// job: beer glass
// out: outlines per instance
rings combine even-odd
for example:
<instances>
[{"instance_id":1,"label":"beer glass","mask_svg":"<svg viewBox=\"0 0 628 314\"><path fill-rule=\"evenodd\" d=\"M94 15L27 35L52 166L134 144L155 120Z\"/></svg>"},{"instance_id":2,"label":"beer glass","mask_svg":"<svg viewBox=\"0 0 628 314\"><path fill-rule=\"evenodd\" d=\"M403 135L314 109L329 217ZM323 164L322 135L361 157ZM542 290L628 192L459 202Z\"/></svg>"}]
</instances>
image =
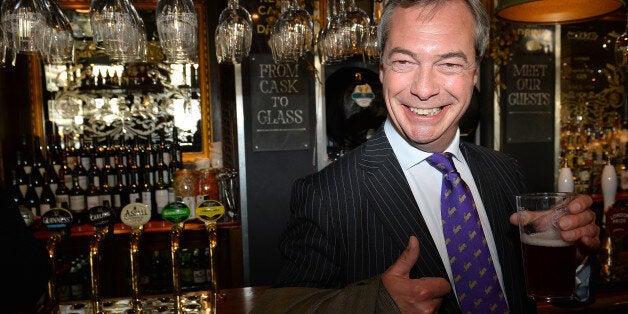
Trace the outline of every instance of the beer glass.
<instances>
[{"instance_id":1,"label":"beer glass","mask_svg":"<svg viewBox=\"0 0 628 314\"><path fill-rule=\"evenodd\" d=\"M558 223L559 218L568 214L567 204L576 197L575 193L552 192L550 193L532 193L516 195L516 200L519 217L519 226L526 284L526 290L528 297L536 301L552 302L570 300L573 296L575 291L576 269L576 248L574 243L566 242L561 238Z\"/></svg>"}]
</instances>

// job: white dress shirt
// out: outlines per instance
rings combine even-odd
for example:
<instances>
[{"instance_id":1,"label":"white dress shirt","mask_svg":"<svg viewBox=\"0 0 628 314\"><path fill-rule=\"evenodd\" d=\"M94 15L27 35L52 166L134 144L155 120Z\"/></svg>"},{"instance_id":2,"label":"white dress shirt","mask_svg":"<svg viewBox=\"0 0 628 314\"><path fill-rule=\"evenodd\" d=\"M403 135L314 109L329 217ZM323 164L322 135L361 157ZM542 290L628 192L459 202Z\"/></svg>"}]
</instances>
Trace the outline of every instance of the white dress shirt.
<instances>
[{"instance_id":1,"label":"white dress shirt","mask_svg":"<svg viewBox=\"0 0 628 314\"><path fill-rule=\"evenodd\" d=\"M429 164L426 160L432 153L422 151L412 146L399 135L390 121L386 120L384 126L385 133L409 183L412 192L416 200L420 210L435 243L443 263L447 271L451 285L454 286L451 268L443 234L440 203L440 199L443 174ZM445 152L453 153L453 162L462 179L467 183L473 196L483 228L489 249L501 287L504 292L503 277L495 243L485 209L467 163L459 148L460 129L454 139ZM422 239L418 239L420 244Z\"/></svg>"}]
</instances>

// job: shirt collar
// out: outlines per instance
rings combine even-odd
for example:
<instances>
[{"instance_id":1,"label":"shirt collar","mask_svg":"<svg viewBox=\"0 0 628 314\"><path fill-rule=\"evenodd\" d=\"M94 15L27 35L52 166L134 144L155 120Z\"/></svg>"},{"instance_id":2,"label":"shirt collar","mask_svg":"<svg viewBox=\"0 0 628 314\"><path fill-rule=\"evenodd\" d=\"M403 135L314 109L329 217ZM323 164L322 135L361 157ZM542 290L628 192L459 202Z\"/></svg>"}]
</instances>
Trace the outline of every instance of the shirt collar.
<instances>
[{"instance_id":1,"label":"shirt collar","mask_svg":"<svg viewBox=\"0 0 628 314\"><path fill-rule=\"evenodd\" d=\"M416 148L411 145L400 135L392 124L388 118L384 124L384 129L385 133L400 164L403 170L407 170L423 161L433 153L426 152ZM445 151L446 152L450 152L456 159L461 160L461 152L459 146L460 130L458 127L456 135L453 140Z\"/></svg>"}]
</instances>

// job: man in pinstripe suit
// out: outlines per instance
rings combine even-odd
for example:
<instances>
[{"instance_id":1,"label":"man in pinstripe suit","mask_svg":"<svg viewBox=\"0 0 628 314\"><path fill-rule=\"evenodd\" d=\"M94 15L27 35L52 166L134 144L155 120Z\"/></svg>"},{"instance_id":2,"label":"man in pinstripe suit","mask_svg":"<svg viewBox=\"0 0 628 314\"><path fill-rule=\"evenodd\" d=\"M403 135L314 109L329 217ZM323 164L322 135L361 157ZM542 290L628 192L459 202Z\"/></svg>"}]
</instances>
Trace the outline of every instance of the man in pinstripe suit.
<instances>
[{"instance_id":1,"label":"man in pinstripe suit","mask_svg":"<svg viewBox=\"0 0 628 314\"><path fill-rule=\"evenodd\" d=\"M478 76L478 68L488 40L489 19L480 0L389 0L382 14L378 39L381 51L380 77L388 113L384 126L369 140L318 173L297 180L293 187L290 218L279 247L287 262L276 285L265 293L253 312L310 312L343 313L351 312L458 313L460 308L452 287L452 278L441 226L440 193L442 175L424 160L433 153L448 152L453 153L455 166L470 187L476 203L501 286L505 294L510 313L530 313L536 310L525 294L516 216L515 194L525 191L524 178L515 161L504 154L460 141L459 121L469 105ZM593 201L587 196L580 196L569 204L570 214L559 221L564 240L579 241L582 257L599 248L599 229L595 224L595 214L588 208Z\"/></svg>"}]
</instances>

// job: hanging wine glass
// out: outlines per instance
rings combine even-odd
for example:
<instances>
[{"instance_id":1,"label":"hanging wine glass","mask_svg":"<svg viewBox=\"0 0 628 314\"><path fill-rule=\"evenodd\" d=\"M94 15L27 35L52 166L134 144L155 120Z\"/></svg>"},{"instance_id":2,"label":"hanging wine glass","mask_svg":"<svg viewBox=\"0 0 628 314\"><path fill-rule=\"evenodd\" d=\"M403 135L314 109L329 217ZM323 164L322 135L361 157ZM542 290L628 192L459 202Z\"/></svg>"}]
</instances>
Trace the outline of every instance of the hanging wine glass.
<instances>
[{"instance_id":1,"label":"hanging wine glass","mask_svg":"<svg viewBox=\"0 0 628 314\"><path fill-rule=\"evenodd\" d=\"M0 67L4 67L6 64L6 55L8 48L8 41L7 41L5 33L1 23L0 24Z\"/></svg>"},{"instance_id":2,"label":"hanging wine glass","mask_svg":"<svg viewBox=\"0 0 628 314\"><path fill-rule=\"evenodd\" d=\"M18 52L37 52L36 29L44 23L44 15L42 9L42 3L38 0L4 0L1 7L2 22L6 32L10 35L13 46Z\"/></svg>"},{"instance_id":3,"label":"hanging wine glass","mask_svg":"<svg viewBox=\"0 0 628 314\"><path fill-rule=\"evenodd\" d=\"M102 47L112 60L123 62L136 61L141 59L142 45L145 41L146 37L143 22L132 4L127 0L112 0L100 2L93 1L90 7L90 20L94 33L94 40L97 46Z\"/></svg>"},{"instance_id":4,"label":"hanging wine glass","mask_svg":"<svg viewBox=\"0 0 628 314\"><path fill-rule=\"evenodd\" d=\"M282 14L273 27L271 31L269 43L275 63L297 63L301 57L311 50L311 41L313 34L313 23L309 14L305 10L301 10L296 4L291 4L289 0L282 0L281 5Z\"/></svg>"},{"instance_id":5,"label":"hanging wine glass","mask_svg":"<svg viewBox=\"0 0 628 314\"><path fill-rule=\"evenodd\" d=\"M45 14L45 24L36 30L37 35L38 50L43 62L47 64L64 64L73 61L74 55L74 40L72 34L72 28L68 19L62 11L56 0L41 0Z\"/></svg>"},{"instance_id":6,"label":"hanging wine glass","mask_svg":"<svg viewBox=\"0 0 628 314\"><path fill-rule=\"evenodd\" d=\"M300 35L297 39L297 44L300 56L304 56L306 52L311 52L312 48L313 38L313 28L314 30L313 22L311 16L308 11L302 8L299 4L298 0L293 0L291 5L293 20L294 18L296 31Z\"/></svg>"},{"instance_id":7,"label":"hanging wine glass","mask_svg":"<svg viewBox=\"0 0 628 314\"><path fill-rule=\"evenodd\" d=\"M9 64L15 66L16 58L16 48L15 50L10 34L6 30L0 18L0 68L9 65Z\"/></svg>"},{"instance_id":8,"label":"hanging wine glass","mask_svg":"<svg viewBox=\"0 0 628 314\"><path fill-rule=\"evenodd\" d=\"M242 62L245 57L247 57L250 51L252 42L252 18L248 11L243 7L238 4L238 0L229 0L228 6L220 13L218 25L215 32L215 47L217 59L219 64L238 64Z\"/></svg>"},{"instance_id":9,"label":"hanging wine glass","mask_svg":"<svg viewBox=\"0 0 628 314\"><path fill-rule=\"evenodd\" d=\"M157 28L162 49L166 57L166 61L170 63L196 63L198 59L197 28L198 26L197 15L192 0L157 0L156 16Z\"/></svg>"},{"instance_id":10,"label":"hanging wine glass","mask_svg":"<svg viewBox=\"0 0 628 314\"><path fill-rule=\"evenodd\" d=\"M368 38L370 26L370 19L367 13L356 5L355 0L349 0L349 6L345 12L346 18L352 22L345 34L349 36L350 47L348 53L355 55L364 53L364 48Z\"/></svg>"},{"instance_id":11,"label":"hanging wine glass","mask_svg":"<svg viewBox=\"0 0 628 314\"><path fill-rule=\"evenodd\" d=\"M380 55L378 40L377 36L378 30L378 25L380 20L382 9L382 0L374 0L373 5L373 18L370 25L367 40L364 49L366 61L370 63L379 63L379 59Z\"/></svg>"},{"instance_id":12,"label":"hanging wine glass","mask_svg":"<svg viewBox=\"0 0 628 314\"><path fill-rule=\"evenodd\" d=\"M332 3L330 14L330 23L326 34L323 39L324 52L326 53L325 59L326 59L325 63L330 64L346 60L349 54L350 44L350 37L345 34L350 27L352 22L347 18L344 10L338 9L345 6L345 0L337 0Z\"/></svg>"}]
</instances>

